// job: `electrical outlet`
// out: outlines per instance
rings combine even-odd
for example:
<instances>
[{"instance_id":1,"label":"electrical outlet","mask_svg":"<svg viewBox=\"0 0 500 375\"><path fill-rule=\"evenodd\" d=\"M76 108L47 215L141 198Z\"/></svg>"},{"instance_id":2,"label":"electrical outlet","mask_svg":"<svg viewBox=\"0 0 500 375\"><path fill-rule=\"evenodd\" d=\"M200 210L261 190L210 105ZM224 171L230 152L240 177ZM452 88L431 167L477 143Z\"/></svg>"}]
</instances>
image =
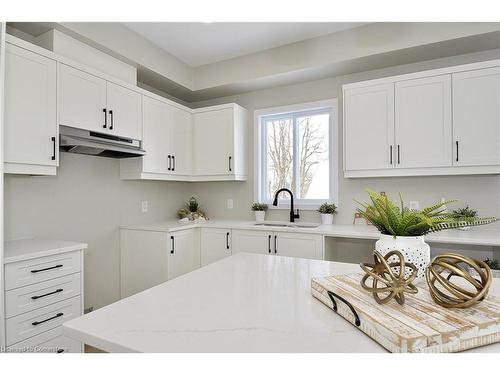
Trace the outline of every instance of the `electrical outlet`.
<instances>
[{"instance_id":1,"label":"electrical outlet","mask_svg":"<svg viewBox=\"0 0 500 375\"><path fill-rule=\"evenodd\" d=\"M409 203L409 207L410 209L419 210L419 201L410 201Z\"/></svg>"},{"instance_id":2,"label":"electrical outlet","mask_svg":"<svg viewBox=\"0 0 500 375\"><path fill-rule=\"evenodd\" d=\"M148 201L142 201L141 204L141 209L142 213L146 213L148 210Z\"/></svg>"},{"instance_id":3,"label":"electrical outlet","mask_svg":"<svg viewBox=\"0 0 500 375\"><path fill-rule=\"evenodd\" d=\"M233 199L227 199L227 209L233 209Z\"/></svg>"}]
</instances>

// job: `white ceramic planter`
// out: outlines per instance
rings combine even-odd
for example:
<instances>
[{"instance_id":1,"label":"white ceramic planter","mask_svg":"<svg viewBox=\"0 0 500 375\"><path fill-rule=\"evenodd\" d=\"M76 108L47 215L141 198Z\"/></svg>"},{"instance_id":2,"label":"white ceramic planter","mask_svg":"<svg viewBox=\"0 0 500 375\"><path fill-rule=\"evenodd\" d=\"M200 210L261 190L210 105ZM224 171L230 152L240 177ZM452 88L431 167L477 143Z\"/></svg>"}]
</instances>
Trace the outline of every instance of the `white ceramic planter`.
<instances>
[{"instance_id":1,"label":"white ceramic planter","mask_svg":"<svg viewBox=\"0 0 500 375\"><path fill-rule=\"evenodd\" d=\"M255 213L255 218L257 222L263 222L265 219L265 211L254 211Z\"/></svg>"},{"instance_id":2,"label":"white ceramic planter","mask_svg":"<svg viewBox=\"0 0 500 375\"><path fill-rule=\"evenodd\" d=\"M324 225L331 225L333 222L333 214L321 214L321 218L323 226Z\"/></svg>"},{"instance_id":3,"label":"white ceramic planter","mask_svg":"<svg viewBox=\"0 0 500 375\"><path fill-rule=\"evenodd\" d=\"M405 261L414 264L417 269L417 277L414 282L425 280L425 270L430 262L430 246L424 242L424 236L408 237L387 235L381 234L380 238L376 243L375 249L383 255L384 255L393 250L399 251L403 254ZM397 257L394 256L389 259L390 262L397 262ZM406 276L409 276L409 270L406 271Z\"/></svg>"}]
</instances>

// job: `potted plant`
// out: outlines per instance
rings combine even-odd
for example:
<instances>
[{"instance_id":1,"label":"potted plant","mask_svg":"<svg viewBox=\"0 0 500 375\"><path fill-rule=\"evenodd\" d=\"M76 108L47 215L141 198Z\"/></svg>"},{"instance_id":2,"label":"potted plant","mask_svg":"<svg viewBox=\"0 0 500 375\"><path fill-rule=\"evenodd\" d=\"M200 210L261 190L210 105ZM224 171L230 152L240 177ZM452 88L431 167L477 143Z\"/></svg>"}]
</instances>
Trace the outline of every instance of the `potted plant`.
<instances>
[{"instance_id":1,"label":"potted plant","mask_svg":"<svg viewBox=\"0 0 500 375\"><path fill-rule=\"evenodd\" d=\"M251 207L252 211L256 212L255 213L255 218L257 222L263 222L265 218L265 212L268 208L267 204L259 203L253 203Z\"/></svg>"},{"instance_id":2,"label":"potted plant","mask_svg":"<svg viewBox=\"0 0 500 375\"><path fill-rule=\"evenodd\" d=\"M483 261L490 267L492 274L494 278L499 278L500 276L500 265L498 260L487 258L486 257Z\"/></svg>"},{"instance_id":3,"label":"potted plant","mask_svg":"<svg viewBox=\"0 0 500 375\"><path fill-rule=\"evenodd\" d=\"M185 207L180 209L178 212L179 219L188 219L189 221L200 220L207 220L206 214L200 207L195 197L191 197L187 203L186 201Z\"/></svg>"},{"instance_id":4,"label":"potted plant","mask_svg":"<svg viewBox=\"0 0 500 375\"><path fill-rule=\"evenodd\" d=\"M495 217L478 217L466 220L457 220L454 214L446 212L446 205L456 201L452 200L438 203L420 210L411 209L405 206L400 194L400 205L398 206L386 196L367 189L371 203L365 203L357 202L361 207L357 209L358 213L377 228L381 232L381 237L376 243L376 250L384 255L393 250L401 251L406 261L412 263L417 267L417 279L424 279L425 270L430 261L430 246L423 241L426 234L432 233L448 229L454 229L469 226L477 226L491 223L500 219Z\"/></svg>"},{"instance_id":5,"label":"potted plant","mask_svg":"<svg viewBox=\"0 0 500 375\"><path fill-rule=\"evenodd\" d=\"M473 219L477 217L477 211L469 208L468 204L465 208L462 208L457 210L453 210L452 212L455 218L460 221L467 221ZM456 229L465 230L470 230L471 226L464 226L466 227L460 227Z\"/></svg>"},{"instance_id":6,"label":"potted plant","mask_svg":"<svg viewBox=\"0 0 500 375\"><path fill-rule=\"evenodd\" d=\"M326 202L319 207L318 212L322 214L321 215L322 224L327 225L331 225L333 222L333 215L336 214L336 210L337 208L335 204L330 204Z\"/></svg>"}]
</instances>

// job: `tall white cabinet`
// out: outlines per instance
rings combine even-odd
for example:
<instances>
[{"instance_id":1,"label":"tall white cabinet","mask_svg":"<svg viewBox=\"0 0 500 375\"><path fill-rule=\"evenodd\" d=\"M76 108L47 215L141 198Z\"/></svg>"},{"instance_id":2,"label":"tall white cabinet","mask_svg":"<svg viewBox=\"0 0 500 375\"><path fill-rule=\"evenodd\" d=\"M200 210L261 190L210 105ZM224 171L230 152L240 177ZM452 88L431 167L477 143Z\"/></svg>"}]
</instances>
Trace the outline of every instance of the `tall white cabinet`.
<instances>
[{"instance_id":1,"label":"tall white cabinet","mask_svg":"<svg viewBox=\"0 0 500 375\"><path fill-rule=\"evenodd\" d=\"M58 132L56 106L56 61L9 43L7 43L5 61L5 115L4 148L5 173L56 174L56 167L58 163Z\"/></svg>"}]
</instances>

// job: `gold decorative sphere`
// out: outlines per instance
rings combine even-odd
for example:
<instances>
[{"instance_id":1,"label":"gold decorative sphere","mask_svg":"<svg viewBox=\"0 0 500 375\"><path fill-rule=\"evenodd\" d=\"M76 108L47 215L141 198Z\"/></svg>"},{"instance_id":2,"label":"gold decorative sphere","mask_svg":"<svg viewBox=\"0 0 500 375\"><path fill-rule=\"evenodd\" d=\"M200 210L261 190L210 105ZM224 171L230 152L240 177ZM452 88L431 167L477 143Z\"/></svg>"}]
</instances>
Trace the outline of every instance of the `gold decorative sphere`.
<instances>
[{"instance_id":1,"label":"gold decorative sphere","mask_svg":"<svg viewBox=\"0 0 500 375\"><path fill-rule=\"evenodd\" d=\"M426 270L426 279L432 299L438 304L447 308L465 308L470 307L482 301L487 296L492 280L492 276L490 268L484 262L458 254L452 253L445 253L435 257ZM472 268L478 276L474 276L470 273Z\"/></svg>"},{"instance_id":2,"label":"gold decorative sphere","mask_svg":"<svg viewBox=\"0 0 500 375\"><path fill-rule=\"evenodd\" d=\"M377 303L382 304L386 303L394 298L400 305L404 305L404 293L416 294L418 290L412 283L417 274L417 269L413 264L405 262L401 252L394 250L388 253L384 256L377 251L374 251L374 264L361 263L360 266L366 273L361 280L361 286L366 290L372 292L374 298ZM397 256L398 262L387 263L391 256ZM409 277L405 278L405 272L408 267L411 271ZM365 283L372 277L371 287Z\"/></svg>"}]
</instances>

